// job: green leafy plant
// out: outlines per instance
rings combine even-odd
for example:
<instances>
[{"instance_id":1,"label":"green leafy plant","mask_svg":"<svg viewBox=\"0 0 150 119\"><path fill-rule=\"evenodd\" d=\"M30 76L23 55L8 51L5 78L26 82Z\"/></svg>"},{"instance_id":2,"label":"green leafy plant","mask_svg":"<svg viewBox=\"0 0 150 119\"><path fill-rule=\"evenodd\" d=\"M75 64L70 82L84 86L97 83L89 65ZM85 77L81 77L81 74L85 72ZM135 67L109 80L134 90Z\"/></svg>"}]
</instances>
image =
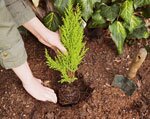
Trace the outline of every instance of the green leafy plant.
<instances>
[{"instance_id":1,"label":"green leafy plant","mask_svg":"<svg viewBox=\"0 0 150 119\"><path fill-rule=\"evenodd\" d=\"M44 23L47 28L53 31L57 31L59 28L59 27L62 23L62 21L60 15L55 12L51 11L48 15L44 17Z\"/></svg>"},{"instance_id":2,"label":"green leafy plant","mask_svg":"<svg viewBox=\"0 0 150 119\"><path fill-rule=\"evenodd\" d=\"M105 0L95 0L97 1L95 7L93 8L94 10L92 14L91 15L91 19L89 19L90 23L89 21L88 27L91 28L102 27L100 28L107 27L107 25L110 32L110 34L117 48L118 52L118 54L122 54L123 52L123 47L126 39L135 39L148 38L150 34L149 33L146 28L143 15L141 12L144 9L142 8L139 9L139 7L143 7L145 5L150 5L150 0L113 0L109 1ZM95 15L96 13L96 17Z\"/></svg>"},{"instance_id":3,"label":"green leafy plant","mask_svg":"<svg viewBox=\"0 0 150 119\"><path fill-rule=\"evenodd\" d=\"M108 29L113 40L117 48L118 52L118 54L122 54L123 52L123 47L126 39L140 39L144 38L145 39L149 37L150 35L145 25L144 18L149 18L149 10L150 0L70 0L75 6L77 3L81 6L81 10L82 18L88 23L87 26L89 28L108 28ZM54 2L55 9L57 13L63 15L65 10L64 9L67 5L69 0L56 0Z\"/></svg>"},{"instance_id":4,"label":"green leafy plant","mask_svg":"<svg viewBox=\"0 0 150 119\"><path fill-rule=\"evenodd\" d=\"M60 28L61 41L67 50L69 52L66 54L64 54L60 52L59 51L57 55L53 60L48 53L47 49L46 52L47 63L49 67L60 72L61 72L61 77L62 75L60 82L63 83L70 83L74 82L77 78L76 79L75 74L76 70L77 72L78 66L81 62L87 50L85 47L85 43L83 41L83 29L81 26L81 14L79 6L78 5L76 9L74 12L71 2L70 2L68 6L65 10L65 16L63 19L63 24Z\"/></svg>"}]
</instances>

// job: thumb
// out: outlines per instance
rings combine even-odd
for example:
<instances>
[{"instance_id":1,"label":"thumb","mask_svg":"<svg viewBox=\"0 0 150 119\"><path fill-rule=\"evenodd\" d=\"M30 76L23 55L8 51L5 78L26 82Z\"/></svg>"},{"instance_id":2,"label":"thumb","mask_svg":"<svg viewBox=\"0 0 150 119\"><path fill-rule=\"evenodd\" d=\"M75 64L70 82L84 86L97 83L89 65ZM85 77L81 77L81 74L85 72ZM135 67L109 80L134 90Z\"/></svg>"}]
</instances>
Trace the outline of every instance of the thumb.
<instances>
[{"instance_id":1,"label":"thumb","mask_svg":"<svg viewBox=\"0 0 150 119\"><path fill-rule=\"evenodd\" d=\"M67 50L66 49L63 45L64 44L61 43L57 44L57 47L56 45L57 49L59 49L63 54L67 54Z\"/></svg>"},{"instance_id":2,"label":"thumb","mask_svg":"<svg viewBox=\"0 0 150 119\"><path fill-rule=\"evenodd\" d=\"M57 97L55 93L53 92L49 92L49 95L46 95L47 99L47 101L54 102L52 103L57 103Z\"/></svg>"}]
</instances>

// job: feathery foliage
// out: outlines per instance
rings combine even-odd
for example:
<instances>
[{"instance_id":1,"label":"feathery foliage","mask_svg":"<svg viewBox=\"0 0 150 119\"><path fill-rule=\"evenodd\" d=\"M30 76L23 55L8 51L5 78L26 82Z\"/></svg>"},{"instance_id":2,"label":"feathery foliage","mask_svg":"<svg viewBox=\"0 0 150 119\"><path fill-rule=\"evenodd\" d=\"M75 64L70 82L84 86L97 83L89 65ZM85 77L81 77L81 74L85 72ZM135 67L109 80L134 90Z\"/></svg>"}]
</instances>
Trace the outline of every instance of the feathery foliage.
<instances>
[{"instance_id":1,"label":"feathery foliage","mask_svg":"<svg viewBox=\"0 0 150 119\"><path fill-rule=\"evenodd\" d=\"M61 41L67 50L67 55L64 54L60 52L59 51L57 55L53 60L49 55L47 49L46 52L47 63L49 67L55 70L57 70L61 72L61 77L62 75L60 82L63 83L71 83L77 79L74 75L78 68L78 66L81 62L87 50L85 47L85 43L83 43L83 29L81 26L81 14L79 6L77 6L75 11L73 10L73 6L71 2L70 2L65 12L65 16L63 19L63 23L64 23L60 28L60 35Z\"/></svg>"}]
</instances>

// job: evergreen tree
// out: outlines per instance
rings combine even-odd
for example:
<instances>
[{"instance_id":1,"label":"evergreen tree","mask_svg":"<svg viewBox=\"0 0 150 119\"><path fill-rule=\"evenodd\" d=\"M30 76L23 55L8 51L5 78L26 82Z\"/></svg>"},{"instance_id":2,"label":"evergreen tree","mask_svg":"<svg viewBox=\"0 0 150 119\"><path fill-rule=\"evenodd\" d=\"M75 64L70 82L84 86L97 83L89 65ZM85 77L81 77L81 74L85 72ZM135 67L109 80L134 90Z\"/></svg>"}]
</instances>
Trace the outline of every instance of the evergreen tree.
<instances>
[{"instance_id":1,"label":"evergreen tree","mask_svg":"<svg viewBox=\"0 0 150 119\"><path fill-rule=\"evenodd\" d=\"M61 41L67 50L68 54L64 54L60 52L59 51L57 55L53 60L49 55L47 49L45 53L46 54L47 62L48 66L53 69L58 71L61 72L61 78L60 82L63 83L70 83L74 82L77 78L75 77L75 73L78 69L78 66L81 62L87 50L85 47L85 43L83 41L83 32L81 17L81 12L79 6L76 7L76 10L73 10L73 6L70 1L65 12L65 16L63 19L63 24L60 28L60 35Z\"/></svg>"}]
</instances>

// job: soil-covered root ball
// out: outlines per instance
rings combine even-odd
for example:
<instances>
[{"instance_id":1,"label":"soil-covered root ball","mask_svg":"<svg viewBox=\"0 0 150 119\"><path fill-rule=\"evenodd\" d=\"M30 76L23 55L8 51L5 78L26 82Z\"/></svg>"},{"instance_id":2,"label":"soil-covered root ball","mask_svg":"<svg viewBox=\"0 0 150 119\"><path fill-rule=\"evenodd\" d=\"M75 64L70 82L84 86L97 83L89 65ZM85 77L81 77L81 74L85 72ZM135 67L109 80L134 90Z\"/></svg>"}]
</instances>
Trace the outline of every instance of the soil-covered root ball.
<instances>
[{"instance_id":1,"label":"soil-covered root ball","mask_svg":"<svg viewBox=\"0 0 150 119\"><path fill-rule=\"evenodd\" d=\"M59 103L60 104L64 106L76 104L79 102L80 98L80 89L76 86L72 84L64 84L62 85L61 85L58 91L58 95Z\"/></svg>"}]
</instances>

